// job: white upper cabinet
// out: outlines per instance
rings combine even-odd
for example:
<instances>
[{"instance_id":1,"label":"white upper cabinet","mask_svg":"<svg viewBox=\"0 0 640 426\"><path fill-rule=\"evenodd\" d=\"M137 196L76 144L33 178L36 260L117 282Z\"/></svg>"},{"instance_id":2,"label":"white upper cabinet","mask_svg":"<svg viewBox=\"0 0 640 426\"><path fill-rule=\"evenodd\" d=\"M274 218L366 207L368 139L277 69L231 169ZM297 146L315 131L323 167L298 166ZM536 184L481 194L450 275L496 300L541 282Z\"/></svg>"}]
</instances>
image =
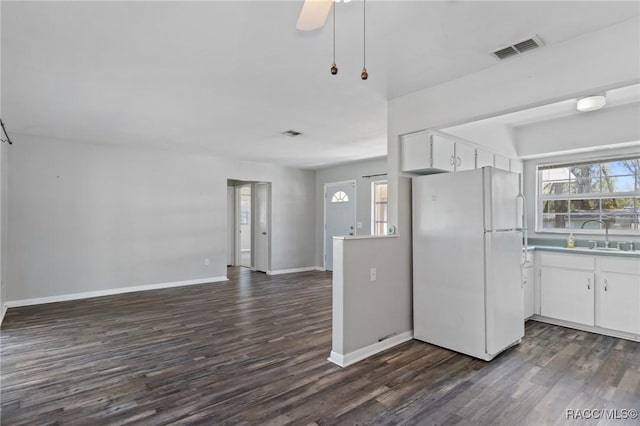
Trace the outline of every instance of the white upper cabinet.
<instances>
[{"instance_id":1,"label":"white upper cabinet","mask_svg":"<svg viewBox=\"0 0 640 426\"><path fill-rule=\"evenodd\" d=\"M476 168L476 150L473 146L465 144L460 142L455 142L455 170L458 171L467 170L471 170Z\"/></svg>"},{"instance_id":2,"label":"white upper cabinet","mask_svg":"<svg viewBox=\"0 0 640 426\"><path fill-rule=\"evenodd\" d=\"M510 162L521 165L521 162L504 157L486 150L476 148L475 144L436 131L425 131L401 136L401 171L406 172L426 173L441 172L451 172L467 170L489 166L494 166L506 170L510 170Z\"/></svg>"},{"instance_id":3,"label":"white upper cabinet","mask_svg":"<svg viewBox=\"0 0 640 426\"><path fill-rule=\"evenodd\" d=\"M425 132L412 134L403 136L401 143L401 153L402 171L414 171L423 170L431 168L431 146L429 133Z\"/></svg>"},{"instance_id":4,"label":"white upper cabinet","mask_svg":"<svg viewBox=\"0 0 640 426\"><path fill-rule=\"evenodd\" d=\"M523 171L523 164L521 160L514 159L510 159L510 171L521 174Z\"/></svg>"},{"instance_id":5,"label":"white upper cabinet","mask_svg":"<svg viewBox=\"0 0 640 426\"><path fill-rule=\"evenodd\" d=\"M445 138L437 134L432 134L432 153L433 157L432 162L432 168L445 171L455 171L455 143L451 140Z\"/></svg>"},{"instance_id":6,"label":"white upper cabinet","mask_svg":"<svg viewBox=\"0 0 640 426\"><path fill-rule=\"evenodd\" d=\"M495 158L494 162L495 161L494 165L496 168L509 171L510 169L510 159L504 156L497 154L495 154L494 158Z\"/></svg>"},{"instance_id":7,"label":"white upper cabinet","mask_svg":"<svg viewBox=\"0 0 640 426\"><path fill-rule=\"evenodd\" d=\"M494 154L491 152L480 149L477 149L477 155L476 168L480 168L488 166L494 166Z\"/></svg>"}]
</instances>

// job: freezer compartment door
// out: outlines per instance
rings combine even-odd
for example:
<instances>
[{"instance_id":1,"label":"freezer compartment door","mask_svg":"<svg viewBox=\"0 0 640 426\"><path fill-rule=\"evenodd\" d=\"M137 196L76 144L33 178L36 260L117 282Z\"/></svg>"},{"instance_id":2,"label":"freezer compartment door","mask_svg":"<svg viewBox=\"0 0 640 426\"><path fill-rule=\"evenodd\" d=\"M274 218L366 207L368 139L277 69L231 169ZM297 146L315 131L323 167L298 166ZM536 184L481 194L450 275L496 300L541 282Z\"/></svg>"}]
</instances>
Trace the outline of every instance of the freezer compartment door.
<instances>
[{"instance_id":1,"label":"freezer compartment door","mask_svg":"<svg viewBox=\"0 0 640 426\"><path fill-rule=\"evenodd\" d=\"M522 228L521 212L519 206L518 193L519 195L519 178L517 174L507 171L496 169L492 167L486 167L482 169L484 172L485 226L485 230L501 230Z\"/></svg>"},{"instance_id":2,"label":"freezer compartment door","mask_svg":"<svg viewBox=\"0 0 640 426\"><path fill-rule=\"evenodd\" d=\"M522 284L522 271L520 262L522 239L522 232L485 232L485 281L486 303L486 346L488 355L495 355L520 340L524 335L523 309L524 291Z\"/></svg>"}]
</instances>

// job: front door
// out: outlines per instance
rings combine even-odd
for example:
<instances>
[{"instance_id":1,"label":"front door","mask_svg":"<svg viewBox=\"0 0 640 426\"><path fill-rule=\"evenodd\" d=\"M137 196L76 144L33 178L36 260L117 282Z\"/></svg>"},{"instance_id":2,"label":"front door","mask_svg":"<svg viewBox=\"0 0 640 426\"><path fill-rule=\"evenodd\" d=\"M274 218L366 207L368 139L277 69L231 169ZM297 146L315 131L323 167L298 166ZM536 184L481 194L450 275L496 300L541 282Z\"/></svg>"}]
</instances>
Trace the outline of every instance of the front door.
<instances>
[{"instance_id":1,"label":"front door","mask_svg":"<svg viewBox=\"0 0 640 426\"><path fill-rule=\"evenodd\" d=\"M355 231L355 217L356 213L355 206L355 181L334 183L325 185L325 269L333 271L333 236L343 236L354 235Z\"/></svg>"}]
</instances>

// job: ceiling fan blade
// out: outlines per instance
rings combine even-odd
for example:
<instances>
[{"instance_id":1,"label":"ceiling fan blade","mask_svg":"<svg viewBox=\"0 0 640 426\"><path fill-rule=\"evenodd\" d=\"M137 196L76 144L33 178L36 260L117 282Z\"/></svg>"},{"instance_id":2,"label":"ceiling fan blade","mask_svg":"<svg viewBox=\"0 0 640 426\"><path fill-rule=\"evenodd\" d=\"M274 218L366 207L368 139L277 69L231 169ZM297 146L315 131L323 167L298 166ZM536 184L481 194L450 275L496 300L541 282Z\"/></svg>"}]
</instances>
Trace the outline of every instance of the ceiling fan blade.
<instances>
[{"instance_id":1,"label":"ceiling fan blade","mask_svg":"<svg viewBox=\"0 0 640 426\"><path fill-rule=\"evenodd\" d=\"M325 23L328 15L335 0L305 0L296 25L296 30L307 31L312 31L321 28Z\"/></svg>"}]
</instances>

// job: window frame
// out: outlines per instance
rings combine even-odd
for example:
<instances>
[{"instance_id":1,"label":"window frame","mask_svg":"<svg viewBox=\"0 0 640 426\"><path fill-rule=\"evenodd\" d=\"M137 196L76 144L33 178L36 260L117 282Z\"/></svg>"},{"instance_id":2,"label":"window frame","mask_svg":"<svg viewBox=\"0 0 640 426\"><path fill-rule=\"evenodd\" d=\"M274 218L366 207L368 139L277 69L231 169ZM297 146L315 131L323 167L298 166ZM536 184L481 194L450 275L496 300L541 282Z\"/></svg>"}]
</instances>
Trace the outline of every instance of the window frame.
<instances>
[{"instance_id":1,"label":"window frame","mask_svg":"<svg viewBox=\"0 0 640 426\"><path fill-rule=\"evenodd\" d=\"M377 221L376 208L377 204L385 204L386 206L387 216L388 214L388 179L382 179L380 180L376 180L371 182L371 235L387 235L387 231L389 222L388 219L388 215L386 221ZM376 202L376 186L383 184L387 186L387 201L383 202ZM379 223L385 223L385 232L381 234L376 233L376 225Z\"/></svg>"},{"instance_id":2,"label":"window frame","mask_svg":"<svg viewBox=\"0 0 640 426\"><path fill-rule=\"evenodd\" d=\"M555 161L543 163L537 163L535 170L535 233L548 233L569 235L570 233L584 235L600 235L604 233L604 229L600 224L600 228L544 228L543 218L544 212L544 201L561 200L599 200L618 198L629 198L636 199L635 208L637 212L640 207L640 188L636 188L636 190L624 192L576 193L556 194L546 195L542 193L543 187L541 169L547 169L557 167L566 167L584 164L589 164L606 163L625 160L640 160L640 155L628 153L608 156L597 156L584 158L574 161ZM609 235L615 235L636 237L640 235L640 225L637 229L609 229ZM570 216L570 204L567 207L567 215ZM602 206L600 203L600 214L598 218L602 217Z\"/></svg>"}]
</instances>

